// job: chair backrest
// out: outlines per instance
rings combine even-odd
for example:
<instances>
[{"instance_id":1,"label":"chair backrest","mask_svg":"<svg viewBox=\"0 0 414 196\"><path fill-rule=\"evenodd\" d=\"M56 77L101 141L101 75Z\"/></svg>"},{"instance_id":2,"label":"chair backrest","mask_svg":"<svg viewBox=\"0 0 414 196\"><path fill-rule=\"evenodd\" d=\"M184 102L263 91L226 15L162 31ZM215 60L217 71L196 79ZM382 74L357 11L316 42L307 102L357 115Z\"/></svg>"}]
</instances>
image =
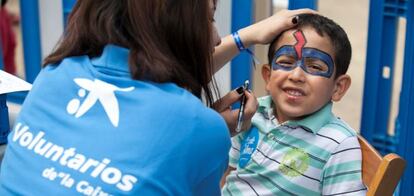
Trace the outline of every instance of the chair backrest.
<instances>
[{"instance_id":1,"label":"chair backrest","mask_svg":"<svg viewBox=\"0 0 414 196\"><path fill-rule=\"evenodd\" d=\"M358 138L361 146L362 156L362 176L364 184L368 187L367 196L378 196L376 195L392 196L397 185L403 173L405 166L405 160L396 154L392 153L385 155L387 156L382 157L363 137L359 135Z\"/></svg>"}]
</instances>

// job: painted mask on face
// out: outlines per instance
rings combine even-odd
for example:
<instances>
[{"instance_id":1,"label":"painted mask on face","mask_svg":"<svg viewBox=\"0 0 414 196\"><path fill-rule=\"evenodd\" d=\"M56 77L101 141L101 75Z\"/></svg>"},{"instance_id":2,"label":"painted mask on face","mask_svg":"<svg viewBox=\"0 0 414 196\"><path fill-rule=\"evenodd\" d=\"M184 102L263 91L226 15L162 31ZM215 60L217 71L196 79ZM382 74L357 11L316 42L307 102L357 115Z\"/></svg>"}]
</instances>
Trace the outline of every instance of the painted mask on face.
<instances>
[{"instance_id":1,"label":"painted mask on face","mask_svg":"<svg viewBox=\"0 0 414 196\"><path fill-rule=\"evenodd\" d=\"M329 78L332 76L334 68L334 63L331 56L325 52L314 48L303 47L306 43L306 38L301 30L294 31L294 36L297 41L294 46L290 45L285 45L281 47L276 51L274 56L272 60L272 70L281 70L290 71L294 69L298 66L303 69L307 73L312 75L319 76Z\"/></svg>"}]
</instances>

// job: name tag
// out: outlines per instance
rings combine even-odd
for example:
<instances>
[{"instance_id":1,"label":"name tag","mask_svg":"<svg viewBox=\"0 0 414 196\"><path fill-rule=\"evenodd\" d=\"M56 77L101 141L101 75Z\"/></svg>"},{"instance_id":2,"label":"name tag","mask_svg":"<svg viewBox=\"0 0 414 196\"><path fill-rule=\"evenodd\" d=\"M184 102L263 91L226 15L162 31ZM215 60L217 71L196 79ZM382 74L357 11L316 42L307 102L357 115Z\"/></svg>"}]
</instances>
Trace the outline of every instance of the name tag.
<instances>
[{"instance_id":1,"label":"name tag","mask_svg":"<svg viewBox=\"0 0 414 196\"><path fill-rule=\"evenodd\" d=\"M253 126L249 131L249 132L246 138L242 141L241 146L240 153L239 166L240 168L244 168L250 160L253 153L257 147L259 136L258 130L257 128Z\"/></svg>"}]
</instances>

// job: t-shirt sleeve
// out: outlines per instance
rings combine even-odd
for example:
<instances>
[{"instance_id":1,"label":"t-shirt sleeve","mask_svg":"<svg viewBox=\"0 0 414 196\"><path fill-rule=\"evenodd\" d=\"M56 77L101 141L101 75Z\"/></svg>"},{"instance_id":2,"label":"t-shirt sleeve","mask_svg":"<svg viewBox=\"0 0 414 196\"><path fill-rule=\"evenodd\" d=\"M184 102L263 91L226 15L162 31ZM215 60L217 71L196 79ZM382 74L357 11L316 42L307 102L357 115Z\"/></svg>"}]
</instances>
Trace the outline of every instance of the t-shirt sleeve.
<instances>
[{"instance_id":1,"label":"t-shirt sleeve","mask_svg":"<svg viewBox=\"0 0 414 196\"><path fill-rule=\"evenodd\" d=\"M347 138L341 142L332 154L330 158L326 164L323 171L322 184L322 195L366 195L366 188L362 180L362 172L361 174L362 160L361 149L358 140L356 136L352 136Z\"/></svg>"},{"instance_id":2,"label":"t-shirt sleeve","mask_svg":"<svg viewBox=\"0 0 414 196\"><path fill-rule=\"evenodd\" d=\"M221 179L225 170L227 167L227 161L225 161L221 164L211 173L200 182L193 193L193 195L202 196L220 195L221 191L219 183L218 183Z\"/></svg>"},{"instance_id":3,"label":"t-shirt sleeve","mask_svg":"<svg viewBox=\"0 0 414 196\"><path fill-rule=\"evenodd\" d=\"M189 159L189 163L194 169L191 175L193 176L192 181L195 186L193 190L194 195L220 195L220 180L226 170L228 163L228 154L230 147L230 135L225 121L216 112L210 111L204 111L204 113L199 112L198 116L194 122L195 125L193 133L197 136L192 136L191 139L192 144L191 147L194 151Z\"/></svg>"}]
</instances>

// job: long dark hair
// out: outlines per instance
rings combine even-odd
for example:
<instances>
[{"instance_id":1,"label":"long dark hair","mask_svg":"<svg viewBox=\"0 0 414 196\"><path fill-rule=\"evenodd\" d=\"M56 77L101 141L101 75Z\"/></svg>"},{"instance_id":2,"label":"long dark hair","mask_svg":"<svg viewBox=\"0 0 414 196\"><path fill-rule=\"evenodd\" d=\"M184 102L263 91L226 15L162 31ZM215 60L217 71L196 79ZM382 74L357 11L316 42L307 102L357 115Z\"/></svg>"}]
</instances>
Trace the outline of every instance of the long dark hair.
<instances>
[{"instance_id":1,"label":"long dark hair","mask_svg":"<svg viewBox=\"0 0 414 196\"><path fill-rule=\"evenodd\" d=\"M130 49L129 64L132 78L139 80L150 80L156 82L172 82L190 91L196 96L200 98L204 90L207 105L211 105L213 101L213 91L217 92L215 84L212 89L208 85L213 77L212 64L212 27L210 16L209 0L90 0L78 0L71 13L65 33L55 51L44 60L44 66L51 64L57 64L65 58L71 56L87 55L91 57L100 56L105 45L113 44L125 47Z\"/></svg>"}]
</instances>

